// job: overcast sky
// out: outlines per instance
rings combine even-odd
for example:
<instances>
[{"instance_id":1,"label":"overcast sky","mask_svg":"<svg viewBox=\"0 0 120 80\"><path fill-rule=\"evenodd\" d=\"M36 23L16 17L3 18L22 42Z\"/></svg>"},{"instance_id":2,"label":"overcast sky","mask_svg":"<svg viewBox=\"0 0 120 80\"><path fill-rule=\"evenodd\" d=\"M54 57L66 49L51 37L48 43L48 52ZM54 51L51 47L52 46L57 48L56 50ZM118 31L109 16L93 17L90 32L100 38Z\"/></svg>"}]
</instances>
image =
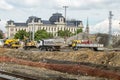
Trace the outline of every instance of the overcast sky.
<instances>
[{"instance_id":1,"label":"overcast sky","mask_svg":"<svg viewBox=\"0 0 120 80\"><path fill-rule=\"evenodd\" d=\"M67 11L67 19L75 19L83 21L84 27L86 27L86 22L87 16L89 19L90 31L91 33L102 32L108 32L108 21L109 11L112 11L113 15L113 23L112 28L113 26L113 32L120 32L120 24L119 26L120 18L120 0L0 0L0 19L1 19L0 23L0 27L4 32L6 31L5 28L6 21L10 20L10 19L15 21L16 22L25 22L28 18L30 16L36 16L42 18L42 20L48 20L52 14L58 12L63 14L64 16L64 10L63 6L65 5L68 6Z\"/></svg>"}]
</instances>

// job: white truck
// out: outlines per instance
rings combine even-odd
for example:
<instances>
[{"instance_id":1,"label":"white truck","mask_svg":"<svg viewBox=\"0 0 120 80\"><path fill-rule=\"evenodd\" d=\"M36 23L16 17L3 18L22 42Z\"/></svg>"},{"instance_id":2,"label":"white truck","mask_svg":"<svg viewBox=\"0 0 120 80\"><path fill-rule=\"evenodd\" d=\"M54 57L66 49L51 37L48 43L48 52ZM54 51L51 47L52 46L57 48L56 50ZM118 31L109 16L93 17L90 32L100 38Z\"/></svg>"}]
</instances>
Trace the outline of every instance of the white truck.
<instances>
[{"instance_id":1,"label":"white truck","mask_svg":"<svg viewBox=\"0 0 120 80\"><path fill-rule=\"evenodd\" d=\"M73 50L78 50L80 48L87 48L91 49L95 51L102 50L104 49L104 45L103 44L93 43L91 41L87 40L73 40L72 42L72 46Z\"/></svg>"},{"instance_id":2,"label":"white truck","mask_svg":"<svg viewBox=\"0 0 120 80\"><path fill-rule=\"evenodd\" d=\"M95 51L102 50L103 50L103 44L76 44L76 46L72 49L77 50L80 48L89 48Z\"/></svg>"},{"instance_id":3,"label":"white truck","mask_svg":"<svg viewBox=\"0 0 120 80\"><path fill-rule=\"evenodd\" d=\"M40 50L47 51L60 51L62 44L63 46L64 41L59 39L42 39L44 40L39 40L37 44L37 46Z\"/></svg>"}]
</instances>

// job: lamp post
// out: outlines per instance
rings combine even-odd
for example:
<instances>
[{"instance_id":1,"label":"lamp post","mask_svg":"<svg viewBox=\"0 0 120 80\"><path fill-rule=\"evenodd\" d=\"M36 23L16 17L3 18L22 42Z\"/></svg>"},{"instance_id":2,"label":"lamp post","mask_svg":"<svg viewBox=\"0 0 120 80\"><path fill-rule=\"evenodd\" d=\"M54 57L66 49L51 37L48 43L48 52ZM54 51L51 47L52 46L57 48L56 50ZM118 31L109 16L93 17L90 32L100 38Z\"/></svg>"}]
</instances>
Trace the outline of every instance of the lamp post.
<instances>
[{"instance_id":1,"label":"lamp post","mask_svg":"<svg viewBox=\"0 0 120 80\"><path fill-rule=\"evenodd\" d=\"M78 39L78 24L76 19L76 29L77 41Z\"/></svg>"},{"instance_id":2,"label":"lamp post","mask_svg":"<svg viewBox=\"0 0 120 80\"><path fill-rule=\"evenodd\" d=\"M64 17L65 15L65 23L66 21L66 15L68 6L63 6L63 7L65 10Z\"/></svg>"},{"instance_id":3,"label":"lamp post","mask_svg":"<svg viewBox=\"0 0 120 80\"><path fill-rule=\"evenodd\" d=\"M68 6L63 6L63 7L65 10L64 17L65 15L65 29L64 29L66 32L66 23L67 25L66 20L66 14ZM68 35L65 35L65 44L66 42L66 36Z\"/></svg>"},{"instance_id":4,"label":"lamp post","mask_svg":"<svg viewBox=\"0 0 120 80\"><path fill-rule=\"evenodd\" d=\"M32 26L32 30L33 36L32 34L32 39L34 42L34 37L35 31L34 33L35 29L34 26L35 28L34 21L35 19L33 17L32 23L33 25Z\"/></svg>"}]
</instances>

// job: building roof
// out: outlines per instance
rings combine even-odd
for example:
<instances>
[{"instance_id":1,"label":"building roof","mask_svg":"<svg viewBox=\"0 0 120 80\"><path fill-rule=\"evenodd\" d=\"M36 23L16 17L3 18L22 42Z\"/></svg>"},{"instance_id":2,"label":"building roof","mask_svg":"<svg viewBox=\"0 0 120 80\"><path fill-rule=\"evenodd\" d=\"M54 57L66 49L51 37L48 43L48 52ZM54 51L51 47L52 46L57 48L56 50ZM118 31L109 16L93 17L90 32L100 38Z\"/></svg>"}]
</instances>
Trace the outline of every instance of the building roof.
<instances>
[{"instance_id":1,"label":"building roof","mask_svg":"<svg viewBox=\"0 0 120 80\"><path fill-rule=\"evenodd\" d=\"M40 22L38 21L42 19L35 16L31 16L27 19L26 23L31 23L32 21L36 22Z\"/></svg>"},{"instance_id":2,"label":"building roof","mask_svg":"<svg viewBox=\"0 0 120 80\"><path fill-rule=\"evenodd\" d=\"M30 16L25 23L17 23L12 20L7 21L8 24L10 25L12 23L16 26L24 26L22 27L26 26L27 28L28 23L32 23L34 21L35 22L39 22L40 21L45 25L54 25L54 22L58 22L60 20L58 19L62 17L62 19L63 17L65 22L65 19L62 15L61 13L55 13L48 19L50 20L40 20L42 19L35 16ZM77 21L79 20L75 21L77 20L68 20L70 21L66 21L68 27L69 26L77 26L83 21Z\"/></svg>"},{"instance_id":3,"label":"building roof","mask_svg":"<svg viewBox=\"0 0 120 80\"><path fill-rule=\"evenodd\" d=\"M47 25L51 25L50 21L46 20L42 20L42 23Z\"/></svg>"},{"instance_id":4,"label":"building roof","mask_svg":"<svg viewBox=\"0 0 120 80\"><path fill-rule=\"evenodd\" d=\"M53 24L55 23L53 22L59 22L59 18L61 17L65 19L62 15L61 13L54 13L49 19L50 23ZM64 19L64 21L65 21L65 20Z\"/></svg>"},{"instance_id":5,"label":"building roof","mask_svg":"<svg viewBox=\"0 0 120 80\"><path fill-rule=\"evenodd\" d=\"M24 26L25 27L26 26L27 28L27 23L14 23L15 26Z\"/></svg>"},{"instance_id":6,"label":"building roof","mask_svg":"<svg viewBox=\"0 0 120 80\"><path fill-rule=\"evenodd\" d=\"M8 24L14 23L14 21L12 20L7 21Z\"/></svg>"},{"instance_id":7,"label":"building roof","mask_svg":"<svg viewBox=\"0 0 120 80\"><path fill-rule=\"evenodd\" d=\"M77 26L83 21L79 21L73 20L75 21L70 20L72 21L65 21L67 22L67 26Z\"/></svg>"}]
</instances>

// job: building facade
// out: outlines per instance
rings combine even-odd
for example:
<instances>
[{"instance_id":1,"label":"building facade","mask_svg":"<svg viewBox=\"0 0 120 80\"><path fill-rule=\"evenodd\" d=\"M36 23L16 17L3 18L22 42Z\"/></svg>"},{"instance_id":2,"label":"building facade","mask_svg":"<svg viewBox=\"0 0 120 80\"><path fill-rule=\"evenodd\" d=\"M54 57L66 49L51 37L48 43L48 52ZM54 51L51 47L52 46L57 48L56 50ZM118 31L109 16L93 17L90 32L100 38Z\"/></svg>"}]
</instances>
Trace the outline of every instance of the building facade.
<instances>
[{"instance_id":1,"label":"building facade","mask_svg":"<svg viewBox=\"0 0 120 80\"><path fill-rule=\"evenodd\" d=\"M38 30L43 30L41 29L47 30L45 31L52 33L54 36L58 36L57 32L60 30L68 30L72 32L73 33L75 33L77 29L82 29L83 27L82 21L75 20L65 21L65 19L62 15L61 13L55 13L48 19L50 20L42 20L42 19L35 16L30 16L27 20L26 22L22 23L17 23L11 20L7 21L6 27L7 31L7 37L9 38L13 38L17 31L18 32L20 30L24 30L28 32L36 32Z\"/></svg>"}]
</instances>

